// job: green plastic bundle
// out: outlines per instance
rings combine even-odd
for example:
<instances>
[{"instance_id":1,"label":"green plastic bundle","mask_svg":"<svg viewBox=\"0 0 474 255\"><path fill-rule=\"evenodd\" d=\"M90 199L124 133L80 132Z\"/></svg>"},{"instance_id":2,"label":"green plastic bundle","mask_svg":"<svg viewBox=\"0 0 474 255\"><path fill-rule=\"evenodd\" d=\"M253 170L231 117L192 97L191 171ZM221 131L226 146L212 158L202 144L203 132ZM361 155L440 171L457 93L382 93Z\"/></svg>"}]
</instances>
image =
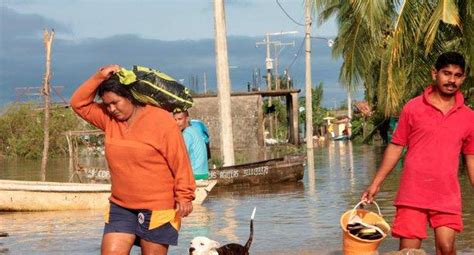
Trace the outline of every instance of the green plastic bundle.
<instances>
[{"instance_id":1,"label":"green plastic bundle","mask_svg":"<svg viewBox=\"0 0 474 255\"><path fill-rule=\"evenodd\" d=\"M193 101L189 89L164 73L150 68L135 65L131 71L123 68L115 74L118 76L121 83L130 87L131 92L136 99L141 102L155 105L164 109L170 112L172 112L178 109L183 111L193 106Z\"/></svg>"}]
</instances>

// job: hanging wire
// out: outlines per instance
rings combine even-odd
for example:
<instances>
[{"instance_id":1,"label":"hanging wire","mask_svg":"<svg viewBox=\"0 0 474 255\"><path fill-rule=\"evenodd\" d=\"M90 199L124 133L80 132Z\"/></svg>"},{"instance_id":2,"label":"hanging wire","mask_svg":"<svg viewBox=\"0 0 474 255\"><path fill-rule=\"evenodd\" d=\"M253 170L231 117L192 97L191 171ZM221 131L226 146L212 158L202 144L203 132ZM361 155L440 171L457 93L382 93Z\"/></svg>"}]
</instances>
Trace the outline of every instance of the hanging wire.
<instances>
[{"instance_id":1,"label":"hanging wire","mask_svg":"<svg viewBox=\"0 0 474 255\"><path fill-rule=\"evenodd\" d=\"M304 44L305 44L305 40L303 39L297 52L295 55L295 56L290 64L286 69L290 70L292 66L295 62L298 57L299 57Z\"/></svg>"},{"instance_id":2,"label":"hanging wire","mask_svg":"<svg viewBox=\"0 0 474 255\"><path fill-rule=\"evenodd\" d=\"M280 3L279 0L275 0L278 5L288 18L294 22L296 24L300 26L305 26L305 24L303 24L297 21L288 14L288 13L283 7Z\"/></svg>"}]
</instances>

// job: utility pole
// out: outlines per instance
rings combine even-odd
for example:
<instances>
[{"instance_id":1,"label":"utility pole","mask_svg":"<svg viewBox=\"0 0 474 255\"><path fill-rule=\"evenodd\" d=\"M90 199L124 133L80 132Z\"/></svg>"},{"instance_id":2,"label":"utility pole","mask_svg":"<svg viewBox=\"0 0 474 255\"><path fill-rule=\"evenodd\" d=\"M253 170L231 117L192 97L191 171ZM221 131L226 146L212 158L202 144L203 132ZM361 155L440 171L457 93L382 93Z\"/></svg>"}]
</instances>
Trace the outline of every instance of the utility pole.
<instances>
[{"instance_id":1,"label":"utility pole","mask_svg":"<svg viewBox=\"0 0 474 255\"><path fill-rule=\"evenodd\" d=\"M262 42L258 42L256 43L256 47L258 47L258 45L265 44L266 46L266 59L265 64L266 62L267 78L267 90L271 92L271 76L272 76L271 72L273 68L273 59L271 58L270 51L270 44L280 43L282 42L276 41L270 41L270 36L276 35L280 35L293 34L298 33L298 31L291 31L285 32L281 31L283 32L267 33L265 35L265 40ZM269 133L270 137L273 137L273 123L270 117L269 124ZM268 107L272 107L272 97L268 97Z\"/></svg>"},{"instance_id":2,"label":"utility pole","mask_svg":"<svg viewBox=\"0 0 474 255\"><path fill-rule=\"evenodd\" d=\"M204 71L203 78L204 94L207 94L207 73L205 72Z\"/></svg>"},{"instance_id":3,"label":"utility pole","mask_svg":"<svg viewBox=\"0 0 474 255\"><path fill-rule=\"evenodd\" d=\"M279 41L273 44L274 46L275 57L274 59L275 65L274 63L275 69L274 67L275 83L276 83L275 86L276 90L278 90L280 89L280 85L279 66L279 56L284 47L289 45L290 46L294 46L295 44L295 42L293 41L289 43L283 43Z\"/></svg>"},{"instance_id":4,"label":"utility pole","mask_svg":"<svg viewBox=\"0 0 474 255\"><path fill-rule=\"evenodd\" d=\"M196 91L195 91L198 95L199 93L199 78L197 74L196 73L195 77L194 81L195 79L195 83Z\"/></svg>"},{"instance_id":5,"label":"utility pole","mask_svg":"<svg viewBox=\"0 0 474 255\"><path fill-rule=\"evenodd\" d=\"M266 37L266 42L265 40L266 48L266 63L267 77L267 81L268 91L271 91L271 71L273 67L273 59L271 59L270 54L270 40L269 36L270 36L267 32ZM269 104L267 105L271 106L272 105L271 98L270 96L269 100Z\"/></svg>"},{"instance_id":6,"label":"utility pole","mask_svg":"<svg viewBox=\"0 0 474 255\"><path fill-rule=\"evenodd\" d=\"M266 46L266 57L265 61L266 67L267 90L269 91L273 90L271 88L271 71L273 68L273 59L271 59L270 54L270 44L274 42L270 42L270 33L266 33L266 36L264 41L263 42L259 42L255 43L257 48L259 44L265 44ZM271 117L267 120L269 120L269 137L273 139L273 123ZM270 108L272 105L272 97L268 97L268 107Z\"/></svg>"},{"instance_id":7,"label":"utility pole","mask_svg":"<svg viewBox=\"0 0 474 255\"><path fill-rule=\"evenodd\" d=\"M258 42L256 43L256 47L258 47L258 45L265 44L266 46L266 59L267 79L267 83L268 91L271 91L271 72L273 68L273 59L271 58L270 51L270 44L278 44L282 45L284 44L279 41L270 41L270 36L278 35L295 34L299 32L297 31L291 31L285 32L281 31L283 32L266 33L265 36L265 40L262 42ZM271 99L270 101L269 106L271 106ZM294 46L294 41L293 44Z\"/></svg>"},{"instance_id":8,"label":"utility pole","mask_svg":"<svg viewBox=\"0 0 474 255\"><path fill-rule=\"evenodd\" d=\"M305 99L306 117L306 148L311 149L314 147L313 142L313 125L312 120L313 122L312 113L312 88L311 65L311 27L312 23L311 14L312 1L308 0L305 0L305 44L306 52L305 57L306 55L305 86L305 91L306 95Z\"/></svg>"},{"instance_id":9,"label":"utility pole","mask_svg":"<svg viewBox=\"0 0 474 255\"><path fill-rule=\"evenodd\" d=\"M224 0L214 0L215 22L216 68L217 84L217 91L221 129L220 136L220 146L221 154L224 160L224 166L234 165L235 162L234 157L233 134L231 112L231 98L230 94L231 90L231 86L229 72L228 55L227 48L226 25L225 17Z\"/></svg>"},{"instance_id":10,"label":"utility pole","mask_svg":"<svg viewBox=\"0 0 474 255\"><path fill-rule=\"evenodd\" d=\"M263 42L258 42L256 43L256 47L258 47L258 45L265 44L266 46L266 57L265 61L267 76L266 74L267 82L267 90L270 91L271 91L271 71L273 68L273 59L271 58L270 51L270 44L275 43L275 42L270 41L270 37L271 33L266 33L266 34L265 38ZM269 100L269 106L271 106L271 100Z\"/></svg>"}]
</instances>

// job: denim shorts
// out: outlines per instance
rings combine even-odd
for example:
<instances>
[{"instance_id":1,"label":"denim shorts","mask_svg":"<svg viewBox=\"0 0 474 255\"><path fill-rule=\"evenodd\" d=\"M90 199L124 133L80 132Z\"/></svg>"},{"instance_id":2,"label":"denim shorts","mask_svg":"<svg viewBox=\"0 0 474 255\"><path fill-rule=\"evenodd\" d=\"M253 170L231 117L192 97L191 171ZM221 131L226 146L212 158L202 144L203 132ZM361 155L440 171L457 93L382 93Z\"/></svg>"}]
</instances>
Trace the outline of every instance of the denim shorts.
<instances>
[{"instance_id":1,"label":"denim shorts","mask_svg":"<svg viewBox=\"0 0 474 255\"><path fill-rule=\"evenodd\" d=\"M151 242L166 245L172 245L176 246L178 242L178 233L180 225L180 220L177 216L173 216L173 219L167 222L158 222L159 226L157 226L157 222L153 222L155 218L161 220L168 217L162 217L162 215L157 215L160 217L152 217L153 214L163 214L163 211L154 211L138 209L128 209L120 206L114 203L110 202L110 208L106 217L106 221L104 229L104 235L108 233L127 233L136 235L135 245L139 245L141 239ZM170 210L166 210L169 214ZM152 227L150 230L150 224Z\"/></svg>"}]
</instances>

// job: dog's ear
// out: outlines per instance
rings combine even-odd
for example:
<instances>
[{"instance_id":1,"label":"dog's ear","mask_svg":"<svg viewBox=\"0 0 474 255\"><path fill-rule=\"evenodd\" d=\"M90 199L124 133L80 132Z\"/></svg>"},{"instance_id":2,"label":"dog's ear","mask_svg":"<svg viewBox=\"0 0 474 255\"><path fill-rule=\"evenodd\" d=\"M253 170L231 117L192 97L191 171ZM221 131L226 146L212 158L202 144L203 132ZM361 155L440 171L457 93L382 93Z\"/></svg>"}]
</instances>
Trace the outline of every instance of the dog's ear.
<instances>
[{"instance_id":1,"label":"dog's ear","mask_svg":"<svg viewBox=\"0 0 474 255\"><path fill-rule=\"evenodd\" d=\"M211 239L212 243L211 241L211 247L216 249L217 247L218 249L220 247L220 243L216 241L212 240Z\"/></svg>"}]
</instances>

